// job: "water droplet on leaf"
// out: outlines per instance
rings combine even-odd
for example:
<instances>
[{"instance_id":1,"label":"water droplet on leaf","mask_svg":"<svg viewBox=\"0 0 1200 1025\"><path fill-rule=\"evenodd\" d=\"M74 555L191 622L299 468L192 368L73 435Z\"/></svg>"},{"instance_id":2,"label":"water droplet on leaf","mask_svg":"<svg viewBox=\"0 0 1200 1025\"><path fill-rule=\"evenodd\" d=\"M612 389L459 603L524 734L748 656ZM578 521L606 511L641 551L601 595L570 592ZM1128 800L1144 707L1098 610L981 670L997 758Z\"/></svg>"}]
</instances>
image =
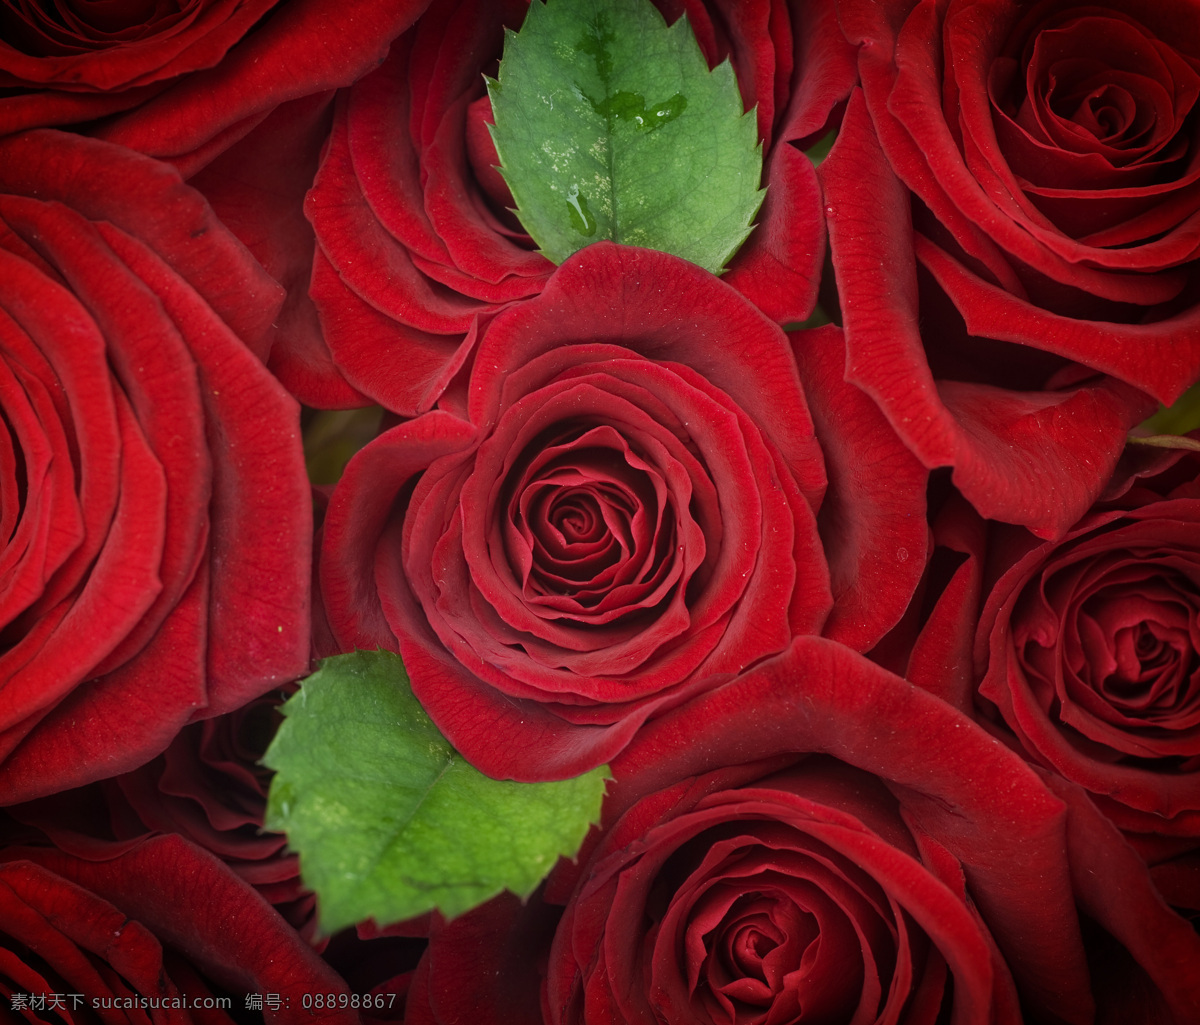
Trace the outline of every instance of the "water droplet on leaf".
<instances>
[{"instance_id":1,"label":"water droplet on leaf","mask_svg":"<svg viewBox=\"0 0 1200 1025\"><path fill-rule=\"evenodd\" d=\"M597 223L589 209L586 197L580 194L578 185L572 184L568 190L567 201L571 226L582 235L591 236L595 234Z\"/></svg>"}]
</instances>

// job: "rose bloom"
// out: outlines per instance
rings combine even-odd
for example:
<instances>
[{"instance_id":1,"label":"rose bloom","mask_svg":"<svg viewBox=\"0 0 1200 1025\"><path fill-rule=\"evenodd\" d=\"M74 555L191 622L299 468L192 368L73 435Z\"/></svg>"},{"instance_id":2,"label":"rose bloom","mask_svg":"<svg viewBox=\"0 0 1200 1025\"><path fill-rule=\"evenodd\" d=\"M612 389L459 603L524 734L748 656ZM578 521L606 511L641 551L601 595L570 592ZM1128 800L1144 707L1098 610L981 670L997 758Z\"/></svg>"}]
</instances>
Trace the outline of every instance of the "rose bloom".
<instances>
[{"instance_id":1,"label":"rose bloom","mask_svg":"<svg viewBox=\"0 0 1200 1025\"><path fill-rule=\"evenodd\" d=\"M36 858L36 851L52 848L70 864L111 862L143 847L151 836L169 836L193 861L208 863L203 854L216 856L230 872L251 886L320 958L342 978L336 991L378 995L370 1010L360 1010L361 1022L402 1021L405 991L424 945L421 921L380 931L369 921L331 936L318 934L316 895L302 885L298 856L286 849L286 836L261 830L271 773L259 761L279 722L277 705L286 695L277 692L252 701L225 715L185 726L162 754L135 770L113 778L5 808L0 815L0 838ZM265 935L286 935L285 927L270 916L256 912ZM294 1002L317 991L293 990ZM240 918L230 918L225 927L241 929ZM241 1009L241 991L234 994L236 1008ZM229 872L217 871L214 876L226 881Z\"/></svg>"},{"instance_id":2,"label":"rose bloom","mask_svg":"<svg viewBox=\"0 0 1200 1025\"><path fill-rule=\"evenodd\" d=\"M616 781L577 865L563 861L528 906L504 898L435 929L410 993L406 1023L433 1025L469 1020L480 1025L602 1025L687 1022L789 1025L811 1021L967 1025L1054 1021L1184 1025L1200 1014L1200 935L1162 902L1133 851L1077 790L1051 791L1018 756L950 706L830 641L800 637L790 650L648 725L612 766Z\"/></svg>"},{"instance_id":3,"label":"rose bloom","mask_svg":"<svg viewBox=\"0 0 1200 1025\"><path fill-rule=\"evenodd\" d=\"M1200 268L1194 222L1200 214L1200 117L1200 33L1194 0L1154 4L1045 2L1030 4L957 0L937 6L902 0L842 0L838 17L858 52L864 99L853 104L841 159L832 161L825 180L853 380L871 393L926 466L954 466L956 484L985 516L1027 525L1043 536L1059 535L1085 512L1114 468L1125 430L1146 413L1139 391L1169 404L1200 374Z\"/></svg>"},{"instance_id":4,"label":"rose bloom","mask_svg":"<svg viewBox=\"0 0 1200 1025\"><path fill-rule=\"evenodd\" d=\"M991 722L1031 761L1083 787L1102 811L1128 833L1163 839L1200 837L1200 483L1200 460L1194 452L1132 447L1099 503L1058 542L1040 542L1023 531L981 523L973 512L953 502L941 514L936 531L943 557L960 561L928 606L933 610L922 628L907 665L908 677Z\"/></svg>"},{"instance_id":5,"label":"rose bloom","mask_svg":"<svg viewBox=\"0 0 1200 1025\"><path fill-rule=\"evenodd\" d=\"M0 533L4 537L3 640L0 651L0 801L9 804L132 769L162 751L185 723L225 712L306 670L308 664L310 507L295 404L263 367L260 344L282 299L279 287L169 167L110 144L54 131L35 131L0 142L0 336L4 341L0 395L6 426L0 451Z\"/></svg>"},{"instance_id":6,"label":"rose bloom","mask_svg":"<svg viewBox=\"0 0 1200 1025\"><path fill-rule=\"evenodd\" d=\"M324 526L320 574L325 613L340 649L388 647L402 654L416 695L457 750L489 775L529 779L572 776L606 761L647 717L703 688L705 677L742 668L787 646L794 634L820 631L833 602L814 512L826 484L822 460L786 336L735 291L694 265L665 254L599 242L564 262L539 296L497 315L483 335L470 377L436 409L386 432L352 458L331 499Z\"/></svg>"},{"instance_id":7,"label":"rose bloom","mask_svg":"<svg viewBox=\"0 0 1200 1025\"><path fill-rule=\"evenodd\" d=\"M276 693L258 698L227 714L184 726L163 753L138 768L115 777L5 808L9 816L40 832L36 842L51 844L64 852L86 860L103 861L134 847L150 833L176 833L220 859L253 886L311 943L316 933L315 896L301 884L297 855L288 852L284 835L262 831L270 772L258 764L280 720L275 709L282 696Z\"/></svg>"},{"instance_id":8,"label":"rose bloom","mask_svg":"<svg viewBox=\"0 0 1200 1025\"><path fill-rule=\"evenodd\" d=\"M0 8L0 135L35 127L85 124L88 132L157 157L201 166L243 136L281 103L346 85L379 62L390 40L405 29L425 6L425 0L288 0L193 0L184 4L144 5L89 4L65 6L7 0Z\"/></svg>"},{"instance_id":9,"label":"rose bloom","mask_svg":"<svg viewBox=\"0 0 1200 1025\"><path fill-rule=\"evenodd\" d=\"M14 1017L60 1013L64 1020L201 1022L214 1025L245 1021L246 994L278 995L280 1005L273 1011L265 1000L261 1011L267 1023L322 1022L332 1025L357 1025L359 1011L329 1008L328 998L351 1000L345 983L259 895L218 860L177 835L144 839L121 854L100 861L82 860L52 849L12 847L0 848L0 986L7 1001L21 995L47 998L42 1010L20 1010L12 1003ZM317 993L325 999L321 1008L305 1007ZM55 1011L52 994L62 994L63 1005Z\"/></svg>"},{"instance_id":10,"label":"rose bloom","mask_svg":"<svg viewBox=\"0 0 1200 1025\"><path fill-rule=\"evenodd\" d=\"M330 122L333 93L380 64L392 39L408 28L429 0L246 0L190 0L186 4L126 5L86 3L67 6L6 0L0 7L0 135L34 127L67 126L172 163L208 199L222 221L288 292L262 351L286 351L281 379L307 403L324 406L355 404L359 395L333 374L324 393L303 392L295 378L309 379L308 361L329 362L315 311L307 295L314 240L302 208Z\"/></svg>"},{"instance_id":11,"label":"rose bloom","mask_svg":"<svg viewBox=\"0 0 1200 1025\"><path fill-rule=\"evenodd\" d=\"M351 406L373 401L407 416L426 411L465 361L476 338L476 319L540 292L553 270L509 210L515 203L495 165L499 162L487 128L492 116L482 75L495 75L506 28L519 29L527 4L521 0L436 0L413 28L395 43L385 63L354 85L340 103L327 150L306 207L319 241L311 285L333 361L322 369L314 353L279 351L275 367L300 395ZM826 242L814 167L791 143L809 143L825 130L855 81L852 52L836 27L831 0L766 3L758 0L663 0L657 4L671 24L685 12L710 65L731 59L746 108L756 107L767 193L754 230L724 277L780 324L804 320L812 312ZM405 374L390 372L395 353L404 353ZM342 374L354 390L335 390Z\"/></svg>"}]
</instances>

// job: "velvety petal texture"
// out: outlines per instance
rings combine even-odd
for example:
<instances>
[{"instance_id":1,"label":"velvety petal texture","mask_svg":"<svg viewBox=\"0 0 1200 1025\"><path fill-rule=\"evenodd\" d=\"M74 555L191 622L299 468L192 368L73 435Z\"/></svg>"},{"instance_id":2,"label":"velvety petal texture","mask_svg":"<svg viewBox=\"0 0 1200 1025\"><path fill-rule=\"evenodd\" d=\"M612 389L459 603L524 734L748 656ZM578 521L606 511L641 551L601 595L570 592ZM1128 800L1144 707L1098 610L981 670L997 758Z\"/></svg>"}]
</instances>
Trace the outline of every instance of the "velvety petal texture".
<instances>
[{"instance_id":1,"label":"velvety petal texture","mask_svg":"<svg viewBox=\"0 0 1200 1025\"><path fill-rule=\"evenodd\" d=\"M1200 1008L1200 936L1157 895L1144 866L1076 788L1046 782L1007 747L946 703L825 639L798 638L788 651L650 723L613 763L614 777L601 822L575 864L562 861L542 892L525 907L502 899L434 930L410 998L407 1022L449 1024L470 1008L480 1025L516 1023L798 1022L992 1023L1029 1021L1163 1023L1191 1022ZM531 967L496 973L504 958L487 955L480 972L480 947L506 949L505 941L534 948ZM529 1004L534 989L541 993L540 1017Z\"/></svg>"},{"instance_id":2,"label":"velvety petal texture","mask_svg":"<svg viewBox=\"0 0 1200 1025\"><path fill-rule=\"evenodd\" d=\"M164 748L182 725L238 706L306 669L309 621L307 548L312 525L295 405L255 355L281 298L279 287L171 168L106 143L46 130L0 142L0 329L5 430L0 443L3 643L0 655L0 800L8 803L108 776L141 764Z\"/></svg>"},{"instance_id":3,"label":"velvety petal texture","mask_svg":"<svg viewBox=\"0 0 1200 1025\"><path fill-rule=\"evenodd\" d=\"M151 833L178 834L226 863L236 874L256 888L305 939L313 941L316 933L315 896L301 884L297 855L287 851L284 835L262 831L270 772L258 764L280 720L275 708L283 695L273 694L254 700L228 714L185 726L163 753L141 767L113 778L5 808L9 815L40 833L61 851L86 860L103 861L134 847Z\"/></svg>"},{"instance_id":4,"label":"velvety petal texture","mask_svg":"<svg viewBox=\"0 0 1200 1025\"><path fill-rule=\"evenodd\" d=\"M426 0L353 0L335 5L319 0L196 0L183 4L4 4L0 23L0 135L31 128L89 123L97 135L148 154L182 162L192 171L242 137L281 103L349 84L380 60L390 40L407 28L426 6Z\"/></svg>"},{"instance_id":5,"label":"velvety petal texture","mask_svg":"<svg viewBox=\"0 0 1200 1025\"><path fill-rule=\"evenodd\" d=\"M826 178L832 236L851 354L851 378L873 394L925 464L954 466L956 483L985 516L1024 524L1043 536L1059 534L1082 515L1115 464L1120 433L1138 417L1135 398L1112 390L1108 377L1170 404L1200 375L1200 108L1200 33L1195 0L1169 0L1151 7L1121 0L1085 4L1069 0L954 0L940 4L898 0L840 0L837 13L849 40L858 45L864 104L847 122L845 149ZM1069 480L1076 492L1033 494L1035 479ZM899 337L889 342L877 315L899 313ZM869 229L871 257L850 240L879 217L882 230ZM1068 423L1095 425L1089 439L1067 437ZM895 254L885 265L877 260L881 243ZM920 340L912 333L919 294Z\"/></svg>"},{"instance_id":6,"label":"velvety petal texture","mask_svg":"<svg viewBox=\"0 0 1200 1025\"><path fill-rule=\"evenodd\" d=\"M396 42L382 66L356 83L338 105L332 134L306 208L319 243L311 285L335 368L353 388L390 409L409 416L429 410L476 342L475 320L539 293L553 270L515 219L488 130L491 115L482 75L494 74L506 28L519 29L527 6L524 0L435 0L413 28ZM835 26L831 0L786 3L781 0L662 0L658 5L670 23L686 13L709 64L731 59L747 109L756 108L767 193L755 230L731 264L725 279L780 324L806 319L814 305L826 239L813 164L790 143L811 141L825 128L854 83L853 52ZM401 378L378 370L400 352L410 371Z\"/></svg>"},{"instance_id":7,"label":"velvety petal texture","mask_svg":"<svg viewBox=\"0 0 1200 1025\"><path fill-rule=\"evenodd\" d=\"M1128 430L1155 409L1147 394L1121 379L1119 366L1062 341L1067 335L1096 348L1110 339L1129 353L1131 364L1171 375L1176 393L1195 372L1181 361L1179 325L1165 322L1122 328L1115 324L1074 320L1041 312L994 285L981 285L987 304L964 303L955 291L947 255L917 232L908 192L887 159L860 93L855 93L833 151L821 168L847 348L846 378L875 398L893 429L927 468L952 467L954 484L985 517L1023 524L1042 536L1060 536L1096 498L1116 464ZM1029 333L1019 338L1011 328L1027 324ZM1139 376L1132 384L1150 388Z\"/></svg>"},{"instance_id":8,"label":"velvety petal texture","mask_svg":"<svg viewBox=\"0 0 1200 1025\"><path fill-rule=\"evenodd\" d=\"M64 994L63 1015L74 1021L154 1021L219 1025L245 1020L245 993L278 995L280 1007L264 1011L264 1021L281 1024L305 1022L356 1025L360 1020L358 1011L304 1007L315 993L349 996L346 985L257 893L219 861L177 835L150 838L107 860L85 861L52 849L9 847L0 852L0 987L8 994Z\"/></svg>"},{"instance_id":9,"label":"velvety petal texture","mask_svg":"<svg viewBox=\"0 0 1200 1025\"><path fill-rule=\"evenodd\" d=\"M1030 545L1025 538L998 533L987 555L995 582L987 593L974 645L980 696L999 713L1030 758L1083 787L1120 826L1134 832L1200 837L1200 485L1200 462L1192 452L1132 452L1108 497L1055 545Z\"/></svg>"},{"instance_id":10,"label":"velvety petal texture","mask_svg":"<svg viewBox=\"0 0 1200 1025\"><path fill-rule=\"evenodd\" d=\"M845 333L832 325L789 333L826 465L829 484L817 519L829 563L835 603L822 634L860 651L869 650L901 619L917 589L931 544L925 513L928 474L868 395L845 379Z\"/></svg>"},{"instance_id":11,"label":"velvety petal texture","mask_svg":"<svg viewBox=\"0 0 1200 1025\"><path fill-rule=\"evenodd\" d=\"M860 72L874 126L891 164L924 206L915 215L918 227L963 271L961 307L987 306L985 285L997 285L1017 299L1068 317L1086 315L1136 328L1169 323L1176 341L1170 364L1146 359L1139 332L1120 329L1071 355L1082 364L1104 359L1125 368L1119 375L1169 402L1200 370L1200 344L1194 298L1200 239L1200 145L1194 113L1200 90L1200 37L1193 0L1167 0L1150 8L1120 0L1088 5L1066 0L1024 4L1003 0L958 0L938 6L902 0L873 3L843 0L838 13L849 38L860 45Z\"/></svg>"},{"instance_id":12,"label":"velvety petal texture","mask_svg":"<svg viewBox=\"0 0 1200 1025\"><path fill-rule=\"evenodd\" d=\"M328 90L283 103L249 133L188 178L189 183L204 195L222 222L243 242L268 273L286 289L286 299L263 342L268 346L270 370L302 404L327 410L363 406L369 401L346 382L332 361L309 289L315 245L313 231L303 212L304 198L313 181L332 120L335 94Z\"/></svg>"},{"instance_id":13,"label":"velvety petal texture","mask_svg":"<svg viewBox=\"0 0 1200 1025\"><path fill-rule=\"evenodd\" d=\"M1074 801L1107 818L1149 867L1163 898L1192 916L1200 907L1200 810L1195 701L1200 661L1196 504L1200 496L1200 467L1192 438L1178 438L1174 449L1131 444L1099 502L1058 542L1043 542L1025 531L985 521L956 495L944 504L935 521L936 544L918 602L872 655L972 717L1019 752L1062 792L1087 795Z\"/></svg>"},{"instance_id":14,"label":"velvety petal texture","mask_svg":"<svg viewBox=\"0 0 1200 1025\"><path fill-rule=\"evenodd\" d=\"M342 648L383 646L400 650L418 698L458 750L486 773L523 779L566 777L603 762L623 747L641 722L702 688L713 674L735 672L785 648L794 634L820 631L832 602L815 517L825 485L823 464L786 336L735 291L694 265L664 254L599 242L565 262L538 297L496 316L481 339L459 414L440 408L387 431L353 458L331 499L323 528L322 600L336 641Z\"/></svg>"}]
</instances>

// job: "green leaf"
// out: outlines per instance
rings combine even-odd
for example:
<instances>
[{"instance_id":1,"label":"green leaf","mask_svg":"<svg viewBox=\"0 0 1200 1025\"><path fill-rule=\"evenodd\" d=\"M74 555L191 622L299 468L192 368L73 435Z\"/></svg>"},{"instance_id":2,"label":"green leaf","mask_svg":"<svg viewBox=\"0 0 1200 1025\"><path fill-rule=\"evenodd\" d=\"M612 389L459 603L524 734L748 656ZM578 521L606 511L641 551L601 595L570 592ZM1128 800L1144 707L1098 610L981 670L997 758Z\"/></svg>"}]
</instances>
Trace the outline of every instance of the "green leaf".
<instances>
[{"instance_id":1,"label":"green leaf","mask_svg":"<svg viewBox=\"0 0 1200 1025\"><path fill-rule=\"evenodd\" d=\"M533 0L519 34L508 31L498 79L487 81L495 123L491 133L522 224L547 257L558 264L587 244L603 239L667 251L718 273L748 235L764 194L759 188L763 160L753 111L746 113L728 60L710 72L685 17L669 28L650 0Z\"/></svg>"},{"instance_id":2,"label":"green leaf","mask_svg":"<svg viewBox=\"0 0 1200 1025\"><path fill-rule=\"evenodd\" d=\"M815 166L819 166L829 154L837 136L837 130L833 129L827 133L811 145L808 149L804 150L805 154Z\"/></svg>"},{"instance_id":3,"label":"green leaf","mask_svg":"<svg viewBox=\"0 0 1200 1025\"><path fill-rule=\"evenodd\" d=\"M1190 388L1170 407L1160 407L1160 411L1140 425L1137 431L1165 435L1169 434L1184 435L1200 427L1200 381Z\"/></svg>"},{"instance_id":4,"label":"green leaf","mask_svg":"<svg viewBox=\"0 0 1200 1025\"><path fill-rule=\"evenodd\" d=\"M379 434L383 411L379 405L347 410L305 410L301 415L306 463L310 481L315 484L336 484L352 455Z\"/></svg>"},{"instance_id":5,"label":"green leaf","mask_svg":"<svg viewBox=\"0 0 1200 1025\"><path fill-rule=\"evenodd\" d=\"M382 926L436 909L451 918L508 889L525 899L562 855L573 856L599 813L608 774L605 767L568 781L531 784L492 780L471 767L451 748L412 695L401 659L390 652L359 652L327 659L282 708L285 719L263 760L276 773L269 792L265 828L287 832L289 846L300 854L302 881L318 894L321 928L327 934L370 917Z\"/></svg>"},{"instance_id":6,"label":"green leaf","mask_svg":"<svg viewBox=\"0 0 1200 1025\"><path fill-rule=\"evenodd\" d=\"M1135 445L1173 449L1196 451L1200 451L1200 442L1189 438L1172 434L1162 434L1164 435L1145 436L1129 435L1128 443Z\"/></svg>"}]
</instances>

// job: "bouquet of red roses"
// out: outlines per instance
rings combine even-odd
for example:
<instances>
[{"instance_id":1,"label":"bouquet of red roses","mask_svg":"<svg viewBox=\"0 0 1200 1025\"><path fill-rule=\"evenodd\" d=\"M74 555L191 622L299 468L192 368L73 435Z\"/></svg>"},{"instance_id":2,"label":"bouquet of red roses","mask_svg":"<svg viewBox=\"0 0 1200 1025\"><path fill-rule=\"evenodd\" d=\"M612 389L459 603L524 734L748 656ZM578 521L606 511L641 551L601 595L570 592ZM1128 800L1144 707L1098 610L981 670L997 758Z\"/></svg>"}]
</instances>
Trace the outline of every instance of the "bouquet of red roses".
<instances>
[{"instance_id":1,"label":"bouquet of red roses","mask_svg":"<svg viewBox=\"0 0 1200 1025\"><path fill-rule=\"evenodd\" d=\"M5 4L0 27L0 992L14 1021L534 1025L1188 1025L1200 1020L1200 309L1200 1L1190 0L799 0L198 0L185 4Z\"/></svg>"}]
</instances>

